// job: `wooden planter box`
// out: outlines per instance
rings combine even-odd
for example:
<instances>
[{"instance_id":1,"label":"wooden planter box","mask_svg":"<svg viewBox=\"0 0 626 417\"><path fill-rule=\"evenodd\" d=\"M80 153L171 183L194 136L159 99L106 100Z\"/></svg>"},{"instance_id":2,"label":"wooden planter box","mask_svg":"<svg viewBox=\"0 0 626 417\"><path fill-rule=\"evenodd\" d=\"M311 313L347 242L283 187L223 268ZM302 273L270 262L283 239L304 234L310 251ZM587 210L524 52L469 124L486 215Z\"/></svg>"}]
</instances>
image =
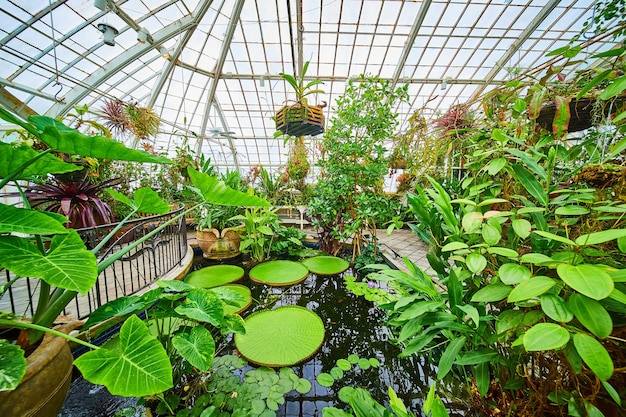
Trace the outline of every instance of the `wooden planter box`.
<instances>
[{"instance_id":1,"label":"wooden planter box","mask_svg":"<svg viewBox=\"0 0 626 417\"><path fill-rule=\"evenodd\" d=\"M280 109L276 115L276 128L285 134L292 136L315 136L324 132L324 116L321 107L302 104L297 104L290 106L286 106Z\"/></svg>"}]
</instances>

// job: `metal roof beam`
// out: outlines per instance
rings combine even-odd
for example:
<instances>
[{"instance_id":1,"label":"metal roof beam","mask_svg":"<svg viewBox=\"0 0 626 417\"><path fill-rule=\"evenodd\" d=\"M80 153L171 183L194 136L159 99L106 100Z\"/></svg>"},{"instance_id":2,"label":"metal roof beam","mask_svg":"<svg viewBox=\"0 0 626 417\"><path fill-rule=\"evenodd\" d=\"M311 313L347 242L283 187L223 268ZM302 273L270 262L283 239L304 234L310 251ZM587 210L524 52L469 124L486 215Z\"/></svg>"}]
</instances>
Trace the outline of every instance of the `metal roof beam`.
<instances>
[{"instance_id":1,"label":"metal roof beam","mask_svg":"<svg viewBox=\"0 0 626 417\"><path fill-rule=\"evenodd\" d=\"M13 82L4 78L0 77L0 85L6 87L14 88L14 89L47 99L55 102L60 101L56 97L44 92L34 88Z\"/></svg>"},{"instance_id":2,"label":"metal roof beam","mask_svg":"<svg viewBox=\"0 0 626 417\"><path fill-rule=\"evenodd\" d=\"M521 34L512 44L504 55L498 60L493 68L489 72L485 78L485 83L474 91L468 100L468 102L473 102L483 93L486 87L502 69L504 66L514 55L521 47L524 42L529 39L532 34L556 7L560 2L560 0L550 0L537 15L528 25Z\"/></svg>"},{"instance_id":3,"label":"metal roof beam","mask_svg":"<svg viewBox=\"0 0 626 417\"><path fill-rule=\"evenodd\" d=\"M0 104L6 108L14 112L18 115L26 121L30 115L36 115L37 113L16 97L4 88L5 87L0 86Z\"/></svg>"},{"instance_id":4,"label":"metal roof beam","mask_svg":"<svg viewBox=\"0 0 626 417\"><path fill-rule=\"evenodd\" d=\"M165 69L163 70L159 79L153 88L152 93L149 100L148 99L147 107L153 107L160 93L171 74L183 50L191 38L199 24L212 4L214 0L202 1L193 13L195 17L190 29L186 31L183 37L180 41L174 53L168 62Z\"/></svg>"},{"instance_id":5,"label":"metal roof beam","mask_svg":"<svg viewBox=\"0 0 626 417\"><path fill-rule=\"evenodd\" d=\"M220 53L215 65L214 73L216 74L211 84L209 91L207 95L205 109L199 137L196 148L196 154L199 155L201 151L204 136L206 135L210 112L211 107L214 100L217 87L221 74L234 34L245 0L238 0L233 9L229 22Z\"/></svg>"},{"instance_id":6,"label":"metal roof beam","mask_svg":"<svg viewBox=\"0 0 626 417\"><path fill-rule=\"evenodd\" d=\"M154 40L154 44L138 44L130 48L115 58L98 70L83 80L83 84L90 87L78 86L69 91L65 98L65 104L56 104L49 109L45 114L54 117L64 114L93 90L96 89L103 83L131 62L139 58L155 47L185 31L190 28L193 24L195 16L189 15L172 23L153 35Z\"/></svg>"},{"instance_id":7,"label":"metal roof beam","mask_svg":"<svg viewBox=\"0 0 626 417\"><path fill-rule=\"evenodd\" d=\"M418 33L422 25L432 2L432 0L424 0L421 4L418 14L412 27L397 65L393 76L391 80L391 88L393 89L400 79L405 65L413 46Z\"/></svg>"}]
</instances>

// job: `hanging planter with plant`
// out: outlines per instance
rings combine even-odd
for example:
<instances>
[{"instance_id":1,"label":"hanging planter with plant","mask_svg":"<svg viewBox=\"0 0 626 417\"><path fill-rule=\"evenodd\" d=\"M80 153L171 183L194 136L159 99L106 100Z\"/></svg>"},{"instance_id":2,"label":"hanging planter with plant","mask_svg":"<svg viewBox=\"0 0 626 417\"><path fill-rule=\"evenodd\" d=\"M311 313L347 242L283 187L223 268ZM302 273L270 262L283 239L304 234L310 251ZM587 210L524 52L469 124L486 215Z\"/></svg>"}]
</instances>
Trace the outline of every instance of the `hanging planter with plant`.
<instances>
[{"instance_id":1,"label":"hanging planter with plant","mask_svg":"<svg viewBox=\"0 0 626 417\"><path fill-rule=\"evenodd\" d=\"M309 105L306 96L325 92L320 89L313 89L313 87L323 83L319 80L315 80L305 83L304 77L308 68L309 62L304 63L301 74L298 78L292 75L283 73L278 74L293 87L296 97L295 104L283 106L275 115L276 128L284 134L295 136L313 136L318 135L324 132L324 117L322 109L327 104L317 105Z\"/></svg>"}]
</instances>

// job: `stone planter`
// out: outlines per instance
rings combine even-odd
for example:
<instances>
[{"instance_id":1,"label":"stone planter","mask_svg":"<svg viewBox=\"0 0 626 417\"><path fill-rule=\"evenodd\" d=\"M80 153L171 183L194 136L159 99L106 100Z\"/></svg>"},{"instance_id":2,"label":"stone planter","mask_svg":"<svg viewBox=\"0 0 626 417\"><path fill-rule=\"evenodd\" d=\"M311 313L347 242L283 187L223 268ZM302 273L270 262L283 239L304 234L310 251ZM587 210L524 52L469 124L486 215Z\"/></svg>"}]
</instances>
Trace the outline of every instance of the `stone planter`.
<instances>
[{"instance_id":1,"label":"stone planter","mask_svg":"<svg viewBox=\"0 0 626 417\"><path fill-rule=\"evenodd\" d=\"M235 257L240 254L240 250L241 236L238 230L233 228L224 228L221 233L216 229L204 229L196 231L196 237L198 244L202 251L205 258L210 259L223 259Z\"/></svg>"}]
</instances>

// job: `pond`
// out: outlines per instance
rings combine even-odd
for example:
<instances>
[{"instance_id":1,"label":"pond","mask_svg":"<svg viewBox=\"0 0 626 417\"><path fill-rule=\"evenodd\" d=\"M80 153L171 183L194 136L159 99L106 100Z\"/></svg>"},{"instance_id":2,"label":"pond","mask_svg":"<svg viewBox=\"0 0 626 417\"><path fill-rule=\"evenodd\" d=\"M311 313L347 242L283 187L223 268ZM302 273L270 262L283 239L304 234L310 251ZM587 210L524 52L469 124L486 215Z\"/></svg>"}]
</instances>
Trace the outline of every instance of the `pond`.
<instances>
[{"instance_id":1,"label":"pond","mask_svg":"<svg viewBox=\"0 0 626 417\"><path fill-rule=\"evenodd\" d=\"M385 313L363 297L358 297L346 289L344 277L354 275L351 270L335 276L320 276L311 273L302 283L283 287L272 287L251 281L248 277L249 268L244 265L247 274L236 283L248 286L252 292L253 304L241 314L244 318L257 311L281 306L298 305L312 310L322 319L325 329L324 341L318 352L310 359L292 368L296 375L311 381L311 390L305 394L292 391L285 395L285 403L279 405L276 416L292 416L311 417L322 416L322 408L332 406L343 409L344 405L338 398L338 391L345 386L365 388L380 404L388 404L388 386L392 387L407 406L417 415L421 415L421 404L436 376L436 368L423 357L398 358L400 350L388 341L393 336L384 325ZM104 388L93 386L78 377L73 383L68 399L60 417L111 417L115 415L124 416L140 416L143 409L134 407L135 399L110 396ZM315 378L322 373L330 373L340 359L352 359L357 358L374 359L381 365L365 369L354 365L329 387L321 386ZM217 263L196 256L192 269L196 270ZM228 338L220 355L236 354L232 338ZM462 411L448 410L451 416L467 414ZM239 374L255 368L251 365L247 365Z\"/></svg>"}]
</instances>

